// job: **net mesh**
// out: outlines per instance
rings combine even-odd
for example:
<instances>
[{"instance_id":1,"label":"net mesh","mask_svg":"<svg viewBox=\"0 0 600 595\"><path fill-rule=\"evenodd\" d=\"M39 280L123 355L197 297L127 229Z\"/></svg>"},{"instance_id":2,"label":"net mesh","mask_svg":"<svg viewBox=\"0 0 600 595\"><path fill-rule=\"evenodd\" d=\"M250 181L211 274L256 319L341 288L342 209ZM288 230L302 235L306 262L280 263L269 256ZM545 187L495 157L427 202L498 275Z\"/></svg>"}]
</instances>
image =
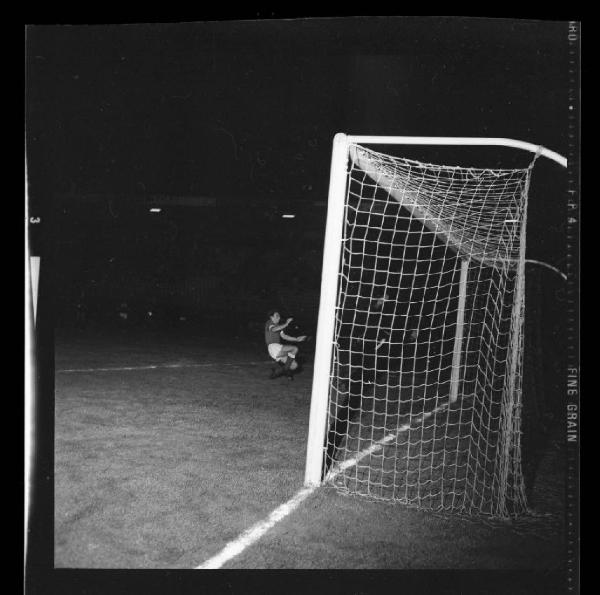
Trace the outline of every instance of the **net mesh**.
<instances>
[{"instance_id":1,"label":"net mesh","mask_svg":"<svg viewBox=\"0 0 600 595\"><path fill-rule=\"evenodd\" d=\"M526 509L520 446L524 297L524 267L526 208L531 167L524 169L481 169L431 165L376 152L351 144L329 391L329 408L325 466L329 482L342 491L431 509L500 516L516 515Z\"/></svg>"}]
</instances>

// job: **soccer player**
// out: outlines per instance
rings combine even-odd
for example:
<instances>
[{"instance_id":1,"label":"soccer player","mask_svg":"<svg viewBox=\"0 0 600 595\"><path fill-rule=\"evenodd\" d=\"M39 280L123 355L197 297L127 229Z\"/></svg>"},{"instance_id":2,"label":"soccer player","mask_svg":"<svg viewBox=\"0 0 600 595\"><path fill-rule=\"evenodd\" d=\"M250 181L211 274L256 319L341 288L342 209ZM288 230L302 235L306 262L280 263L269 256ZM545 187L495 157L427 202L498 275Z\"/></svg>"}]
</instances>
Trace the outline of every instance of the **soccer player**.
<instances>
[{"instance_id":1,"label":"soccer player","mask_svg":"<svg viewBox=\"0 0 600 595\"><path fill-rule=\"evenodd\" d=\"M289 317L285 323L281 323L281 317L279 312L275 310L271 310L268 314L268 319L265 324L265 340L269 354L275 361L284 365L283 370L273 369L270 378L272 379L285 374L290 378L298 367L296 359L298 352L298 347L294 345L285 345L281 343L281 339L292 342L300 342L305 341L307 337L303 335L295 337L286 334L284 331L294 319Z\"/></svg>"}]
</instances>

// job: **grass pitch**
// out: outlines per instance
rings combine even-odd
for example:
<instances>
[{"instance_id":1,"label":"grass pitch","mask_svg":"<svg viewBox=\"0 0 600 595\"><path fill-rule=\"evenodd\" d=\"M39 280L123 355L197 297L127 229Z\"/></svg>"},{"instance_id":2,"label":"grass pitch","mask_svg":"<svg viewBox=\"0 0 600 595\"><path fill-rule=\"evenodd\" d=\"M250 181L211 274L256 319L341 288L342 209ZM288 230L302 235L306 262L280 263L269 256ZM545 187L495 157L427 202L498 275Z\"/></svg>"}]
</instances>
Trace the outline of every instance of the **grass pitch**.
<instances>
[{"instance_id":1,"label":"grass pitch","mask_svg":"<svg viewBox=\"0 0 600 595\"><path fill-rule=\"evenodd\" d=\"M284 378L269 381L270 364L261 341L217 341L188 336L82 334L58 337L56 349L55 430L55 567L60 568L195 568L295 494L302 487L312 379L310 364L292 383ZM318 490L256 543L226 564L225 568L521 569L554 570L564 565L563 488L562 445L555 441L543 457L533 492L538 515L525 523L490 524L457 517L442 516L397 504L346 496L329 487ZM100 368L131 368L96 371Z\"/></svg>"}]
</instances>

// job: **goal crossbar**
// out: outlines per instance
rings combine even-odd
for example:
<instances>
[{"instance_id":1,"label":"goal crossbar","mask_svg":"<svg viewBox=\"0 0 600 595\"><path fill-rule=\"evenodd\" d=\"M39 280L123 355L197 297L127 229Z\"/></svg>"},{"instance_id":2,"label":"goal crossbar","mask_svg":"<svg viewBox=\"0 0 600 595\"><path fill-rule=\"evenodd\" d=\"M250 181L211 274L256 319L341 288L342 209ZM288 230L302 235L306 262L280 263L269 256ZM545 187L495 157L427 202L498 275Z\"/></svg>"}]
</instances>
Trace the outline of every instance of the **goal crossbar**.
<instances>
[{"instance_id":1,"label":"goal crossbar","mask_svg":"<svg viewBox=\"0 0 600 595\"><path fill-rule=\"evenodd\" d=\"M464 146L501 146L529 151L545 157L553 161L566 168L568 164L567 158L562 155L543 146L528 142L509 138L493 137L488 138L482 137L432 137L410 136L380 136L358 135L345 135L346 141L350 143L366 144L411 145Z\"/></svg>"}]
</instances>

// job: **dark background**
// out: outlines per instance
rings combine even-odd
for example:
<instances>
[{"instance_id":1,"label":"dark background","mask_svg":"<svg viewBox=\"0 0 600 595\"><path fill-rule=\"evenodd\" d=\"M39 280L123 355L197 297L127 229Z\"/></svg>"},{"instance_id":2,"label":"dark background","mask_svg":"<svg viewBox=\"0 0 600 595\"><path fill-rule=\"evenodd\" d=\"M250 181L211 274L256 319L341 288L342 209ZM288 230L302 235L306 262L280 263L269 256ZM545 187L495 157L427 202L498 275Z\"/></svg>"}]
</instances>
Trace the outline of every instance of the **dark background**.
<instances>
[{"instance_id":1,"label":"dark background","mask_svg":"<svg viewBox=\"0 0 600 595\"><path fill-rule=\"evenodd\" d=\"M32 237L34 250L45 256L56 327L119 323L119 311L127 309L129 325L152 324L195 326L206 332L254 333L253 321L262 322L266 309L276 306L297 317L308 331L316 325L332 138L337 131L356 134L508 137L538 143L566 155L569 76L566 22L463 18L395 18L388 17L204 22L175 24L32 26L26 29L26 137L30 215L42 217ZM565 200L556 187L566 178L558 165L539 160L530 201L528 256L564 268ZM408 149L408 156L459 165L528 165L533 155L512 149ZM159 215L148 211L153 205L163 208ZM289 211L296 219L280 218Z\"/></svg>"}]
</instances>

